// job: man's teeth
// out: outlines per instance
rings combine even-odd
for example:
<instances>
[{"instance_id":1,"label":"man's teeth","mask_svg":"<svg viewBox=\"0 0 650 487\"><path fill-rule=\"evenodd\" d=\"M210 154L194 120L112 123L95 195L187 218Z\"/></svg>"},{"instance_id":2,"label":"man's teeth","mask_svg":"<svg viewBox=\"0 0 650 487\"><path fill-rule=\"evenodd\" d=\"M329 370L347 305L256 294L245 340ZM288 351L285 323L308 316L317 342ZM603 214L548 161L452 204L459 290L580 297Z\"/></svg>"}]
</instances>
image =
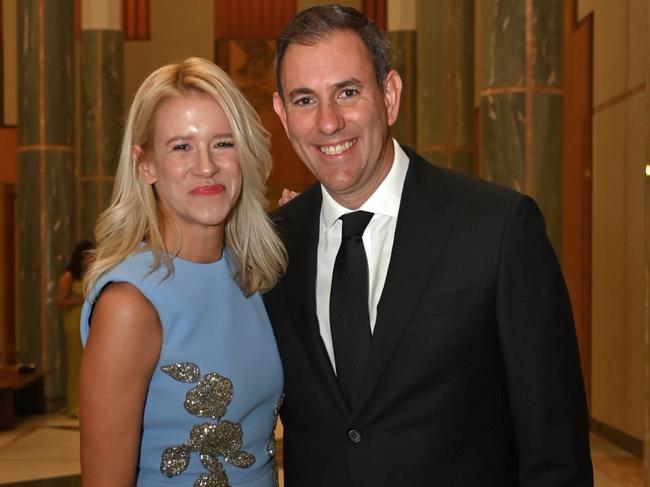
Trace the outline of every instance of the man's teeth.
<instances>
[{"instance_id":1,"label":"man's teeth","mask_svg":"<svg viewBox=\"0 0 650 487\"><path fill-rule=\"evenodd\" d=\"M342 153L352 147L356 141L356 140L351 140L340 144L327 146L320 146L320 150L325 154L330 155L337 155Z\"/></svg>"}]
</instances>

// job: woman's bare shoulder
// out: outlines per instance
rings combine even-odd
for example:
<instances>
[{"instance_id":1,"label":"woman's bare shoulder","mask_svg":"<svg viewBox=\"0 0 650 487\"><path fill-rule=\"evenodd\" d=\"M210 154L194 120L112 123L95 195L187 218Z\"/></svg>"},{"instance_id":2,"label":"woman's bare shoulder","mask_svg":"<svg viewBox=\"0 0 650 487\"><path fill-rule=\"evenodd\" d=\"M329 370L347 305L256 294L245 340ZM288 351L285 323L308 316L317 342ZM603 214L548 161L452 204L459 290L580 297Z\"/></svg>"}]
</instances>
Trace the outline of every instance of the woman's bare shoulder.
<instances>
[{"instance_id":1,"label":"woman's bare shoulder","mask_svg":"<svg viewBox=\"0 0 650 487\"><path fill-rule=\"evenodd\" d=\"M92 327L108 325L113 329L120 327L127 329L135 328L133 332L144 331L148 328L159 326L158 313L153 305L136 286L127 282L112 282L104 287L95 302L91 320Z\"/></svg>"}]
</instances>

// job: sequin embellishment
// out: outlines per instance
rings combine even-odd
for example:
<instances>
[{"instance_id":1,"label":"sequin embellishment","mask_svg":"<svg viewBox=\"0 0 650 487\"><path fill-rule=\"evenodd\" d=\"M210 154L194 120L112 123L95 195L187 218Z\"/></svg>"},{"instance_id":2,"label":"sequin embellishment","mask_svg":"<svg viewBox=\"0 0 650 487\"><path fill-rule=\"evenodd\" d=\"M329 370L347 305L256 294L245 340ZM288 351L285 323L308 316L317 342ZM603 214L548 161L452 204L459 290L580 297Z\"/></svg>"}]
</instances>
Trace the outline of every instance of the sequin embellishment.
<instances>
[{"instance_id":1,"label":"sequin embellishment","mask_svg":"<svg viewBox=\"0 0 650 487\"><path fill-rule=\"evenodd\" d=\"M276 452L275 427L279 415L279 411L281 407L284 400L284 394L282 394L276 403L274 407L273 414L273 423L274 427L269 440L266 451L269 456L273 461L274 483L275 487L279 487L279 482L278 467L276 457Z\"/></svg>"},{"instance_id":2,"label":"sequin embellishment","mask_svg":"<svg viewBox=\"0 0 650 487\"><path fill-rule=\"evenodd\" d=\"M200 417L207 417L213 419L219 419L225 414L227 406L232 402L233 392L233 386L230 380L215 373L209 373L197 385L187 393L184 405L185 409L192 415Z\"/></svg>"},{"instance_id":3,"label":"sequin embellishment","mask_svg":"<svg viewBox=\"0 0 650 487\"><path fill-rule=\"evenodd\" d=\"M192 363L187 362L183 363L179 363L170 365L162 366L161 370L176 380L185 383L195 383L199 381L201 376L199 367Z\"/></svg>"},{"instance_id":4,"label":"sequin embellishment","mask_svg":"<svg viewBox=\"0 0 650 487\"><path fill-rule=\"evenodd\" d=\"M202 377L199 367L192 363L187 362L162 366L161 370L175 380L186 383L196 383L194 387L187 392L184 406L188 413L194 416L209 418L218 421L214 423L202 423L193 426L187 441L183 444L166 448L162 454L160 469L165 476L172 477L181 474L189 465L191 453L198 452L201 464L209 474L201 474L194 483L194 487L229 487L228 478L218 457L222 457L224 461L240 468L247 468L254 464L256 458L251 454L242 450L243 438L241 425L227 421L221 421L233 397L233 386L230 380L213 372Z\"/></svg>"}]
</instances>

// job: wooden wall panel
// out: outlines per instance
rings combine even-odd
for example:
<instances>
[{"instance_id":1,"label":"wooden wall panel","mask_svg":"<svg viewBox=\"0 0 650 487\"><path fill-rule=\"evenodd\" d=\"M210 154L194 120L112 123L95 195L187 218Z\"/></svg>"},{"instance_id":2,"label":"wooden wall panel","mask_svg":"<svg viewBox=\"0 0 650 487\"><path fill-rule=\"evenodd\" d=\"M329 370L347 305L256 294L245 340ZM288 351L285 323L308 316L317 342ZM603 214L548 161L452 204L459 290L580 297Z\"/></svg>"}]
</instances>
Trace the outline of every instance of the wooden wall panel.
<instances>
[{"instance_id":1,"label":"wooden wall panel","mask_svg":"<svg viewBox=\"0 0 650 487\"><path fill-rule=\"evenodd\" d=\"M17 128L5 126L4 116L0 124L0 366L9 365L15 363L16 346L15 333L15 231L14 186L17 176ZM0 113L4 115L4 95L5 91L2 82L4 78L3 47L0 43L0 109ZM0 4L0 42L4 43L4 34L2 30L2 4Z\"/></svg>"},{"instance_id":2,"label":"wooden wall panel","mask_svg":"<svg viewBox=\"0 0 650 487\"><path fill-rule=\"evenodd\" d=\"M14 229L15 225L14 218L15 212L14 203L15 199L14 190L14 185L0 182L0 233L1 237L0 242L0 366L7 365L15 363L16 348L15 321L15 235Z\"/></svg>"},{"instance_id":3,"label":"wooden wall panel","mask_svg":"<svg viewBox=\"0 0 650 487\"><path fill-rule=\"evenodd\" d=\"M378 26L378 27L384 31L386 31L387 27L387 0L362 0L362 11L367 17L375 22Z\"/></svg>"},{"instance_id":4,"label":"wooden wall panel","mask_svg":"<svg viewBox=\"0 0 650 487\"><path fill-rule=\"evenodd\" d=\"M123 20L124 39L128 41L141 41L150 40L150 0L123 0L123 6L122 10Z\"/></svg>"},{"instance_id":5,"label":"wooden wall panel","mask_svg":"<svg viewBox=\"0 0 650 487\"><path fill-rule=\"evenodd\" d=\"M81 4L82 0L75 0L74 11L74 24L75 40L79 41L81 37Z\"/></svg>"},{"instance_id":6,"label":"wooden wall panel","mask_svg":"<svg viewBox=\"0 0 650 487\"><path fill-rule=\"evenodd\" d=\"M0 126L0 183L6 183L15 184L17 177L17 131L16 127L12 127Z\"/></svg>"},{"instance_id":7,"label":"wooden wall panel","mask_svg":"<svg viewBox=\"0 0 650 487\"><path fill-rule=\"evenodd\" d=\"M564 74L564 141L562 257L562 265L571 298L581 356L581 364L589 398L591 378L591 182L592 112L592 85L593 15L577 23L576 0L566 0L564 20Z\"/></svg>"},{"instance_id":8,"label":"wooden wall panel","mask_svg":"<svg viewBox=\"0 0 650 487\"><path fill-rule=\"evenodd\" d=\"M219 40L226 39L275 39L288 21L296 14L296 0L215 0L214 14L215 18L215 39Z\"/></svg>"}]
</instances>

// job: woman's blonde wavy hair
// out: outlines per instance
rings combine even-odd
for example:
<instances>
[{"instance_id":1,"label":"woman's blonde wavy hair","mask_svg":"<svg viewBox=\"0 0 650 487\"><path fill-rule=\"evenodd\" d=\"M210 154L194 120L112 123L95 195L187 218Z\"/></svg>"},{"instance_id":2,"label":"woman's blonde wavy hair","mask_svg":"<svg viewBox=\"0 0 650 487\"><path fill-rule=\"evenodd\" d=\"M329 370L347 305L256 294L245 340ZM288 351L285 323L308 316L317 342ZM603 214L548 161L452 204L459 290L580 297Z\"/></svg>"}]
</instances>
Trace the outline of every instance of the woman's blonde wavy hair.
<instances>
[{"instance_id":1,"label":"woman's blonde wavy hair","mask_svg":"<svg viewBox=\"0 0 650 487\"><path fill-rule=\"evenodd\" d=\"M166 219L157 201L153 186L145 183L139 177L138 164L133 151L134 144L148 149L152 144L155 114L162 103L172 97L200 93L210 96L220 104L230 124L239 157L242 175L242 188L240 197L230 215L225 228L225 243L232 253L236 266L236 279L245 296L271 289L285 269L287 260L286 252L265 210L265 184L272 165L269 134L262 125L258 115L225 72L208 60L192 57L177 64L171 64L160 68L148 76L137 91L127 118L110 206L99 217L95 232L97 245L94 255L94 261L85 274L83 291L87 294L100 276L132 254L139 251L144 240L154 257L152 271L164 264L170 276L173 271L172 260L180 248L180 233L174 223ZM164 244L163 227L168 221L176 230L178 240L176 250L167 249Z\"/></svg>"}]
</instances>

